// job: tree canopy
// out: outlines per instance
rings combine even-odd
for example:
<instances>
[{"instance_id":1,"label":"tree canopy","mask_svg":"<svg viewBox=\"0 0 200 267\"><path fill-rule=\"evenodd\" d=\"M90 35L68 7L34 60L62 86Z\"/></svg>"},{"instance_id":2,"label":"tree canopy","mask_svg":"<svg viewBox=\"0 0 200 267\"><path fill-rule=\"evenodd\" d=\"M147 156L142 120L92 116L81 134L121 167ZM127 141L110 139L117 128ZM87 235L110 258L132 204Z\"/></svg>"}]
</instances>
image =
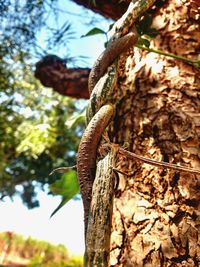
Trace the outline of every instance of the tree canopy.
<instances>
[{"instance_id":1,"label":"tree canopy","mask_svg":"<svg viewBox=\"0 0 200 267\"><path fill-rule=\"evenodd\" d=\"M54 92L50 89L45 88L34 78L34 67L35 59L39 58L56 45L58 47L63 45L72 33L69 21L67 21L61 25L55 23L59 10L56 0L35 1L8 1L0 1L1 24L0 28L1 32L0 39L0 107L1 113L0 120L0 153L1 157L0 170L0 194L1 198L7 195L11 197L15 194L20 194L25 204L29 207L34 207L39 205L35 190L38 186L43 189L46 184L52 184L60 175L49 176L49 173L55 168L62 166L69 166L75 164L75 156L80 137L84 126L84 120L80 116L79 124L72 127L67 127L66 123L68 119L80 113L83 109L84 103L80 101L76 102L70 98L64 97ZM40 43L41 36L40 35L42 31L46 33L44 43Z\"/></svg>"}]
</instances>

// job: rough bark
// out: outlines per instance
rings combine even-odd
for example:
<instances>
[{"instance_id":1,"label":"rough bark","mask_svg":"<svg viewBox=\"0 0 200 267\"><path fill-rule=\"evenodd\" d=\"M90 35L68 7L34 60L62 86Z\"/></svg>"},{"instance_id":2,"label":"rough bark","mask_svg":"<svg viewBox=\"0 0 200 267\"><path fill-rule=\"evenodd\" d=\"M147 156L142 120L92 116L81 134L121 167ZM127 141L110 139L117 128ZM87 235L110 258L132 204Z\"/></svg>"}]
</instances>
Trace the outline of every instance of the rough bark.
<instances>
[{"instance_id":1,"label":"rough bark","mask_svg":"<svg viewBox=\"0 0 200 267\"><path fill-rule=\"evenodd\" d=\"M115 167L128 175L119 174L119 185L115 191L110 252L110 266L142 267L169 266L200 266L200 211L200 177L192 174L177 172L144 164L121 157L116 163ZM152 53L143 52L135 48L134 53L126 59L122 58L122 62L118 71L119 75L118 85L116 89L122 92L128 92L118 106L112 133L113 137L112 142L122 145L127 141L129 150L147 157L200 169L200 71L186 63ZM155 48L191 58L196 58L200 50L200 0L169 0L155 15L153 23L160 33L150 44Z\"/></svg>"},{"instance_id":2,"label":"rough bark","mask_svg":"<svg viewBox=\"0 0 200 267\"><path fill-rule=\"evenodd\" d=\"M105 17L115 20L122 16L126 10L130 1L121 1L121 2L117 0L97 0L93 1L83 0L74 0L74 2L87 8L90 9L95 12L100 14Z\"/></svg>"},{"instance_id":3,"label":"rough bark","mask_svg":"<svg viewBox=\"0 0 200 267\"><path fill-rule=\"evenodd\" d=\"M57 56L53 55L48 55L43 58L36 64L35 77L40 80L43 85L47 87L51 87L60 94L77 98L82 98L89 99L88 84L88 78L90 70L87 68L83 69L85 68L68 69L65 63L62 59Z\"/></svg>"},{"instance_id":4,"label":"rough bark","mask_svg":"<svg viewBox=\"0 0 200 267\"><path fill-rule=\"evenodd\" d=\"M94 182L92 200L90 212L88 228L86 240L86 246L84 266L93 266L104 267L108 266L109 262L110 246L110 239L112 219L112 215L113 207L112 207L114 191L115 183L115 177L113 171L113 167L115 158L115 154L111 150L107 155L98 162L96 173L96 177Z\"/></svg>"},{"instance_id":5,"label":"rough bark","mask_svg":"<svg viewBox=\"0 0 200 267\"><path fill-rule=\"evenodd\" d=\"M77 98L89 98L87 83L88 75L90 70L81 68L72 69L68 69L64 61L60 58L54 55L48 55L43 58L36 64L35 77L41 81L42 85L53 88L54 90L63 95L69 96ZM96 0L95 2L86 0L74 0L76 3L94 11L108 18L111 18L115 20L122 16L122 15L126 10L130 1L124 1L120 2L120 4L118 0Z\"/></svg>"},{"instance_id":6,"label":"rough bark","mask_svg":"<svg viewBox=\"0 0 200 267\"><path fill-rule=\"evenodd\" d=\"M159 168L137 162L122 157L117 163L117 168L129 176L119 175L120 179L118 188L115 192L111 240L110 266L146 266L150 267L161 266L200 266L200 246L199 242L200 236L200 176ZM129 88L129 92L118 106L113 133L113 141L121 145L128 141L129 150L147 157L200 169L200 70L182 62L153 53L143 52L135 48L135 55L130 55L124 64L122 63L119 70L118 90L122 90ZM192 0L187 1L169 0L155 15L153 24L159 31L159 35L150 44L155 48L191 58L196 58L200 49L200 2Z\"/></svg>"}]
</instances>

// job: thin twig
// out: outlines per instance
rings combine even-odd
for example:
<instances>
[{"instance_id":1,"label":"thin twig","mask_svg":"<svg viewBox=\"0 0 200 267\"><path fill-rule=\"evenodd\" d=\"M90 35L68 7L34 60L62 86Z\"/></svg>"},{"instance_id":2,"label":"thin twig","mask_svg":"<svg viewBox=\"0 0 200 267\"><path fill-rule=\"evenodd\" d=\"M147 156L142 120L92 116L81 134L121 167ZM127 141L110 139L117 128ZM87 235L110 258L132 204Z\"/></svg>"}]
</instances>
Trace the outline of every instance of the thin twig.
<instances>
[{"instance_id":1,"label":"thin twig","mask_svg":"<svg viewBox=\"0 0 200 267\"><path fill-rule=\"evenodd\" d=\"M200 170L198 170L191 168L183 166L181 166L174 164L161 161L159 161L144 157L145 156L141 156L132 152L130 152L120 147L119 150L119 152L123 154L128 158L132 159L136 159L144 162L145 163L159 167L173 169L179 171L196 174L199 174L200 176Z\"/></svg>"},{"instance_id":2,"label":"thin twig","mask_svg":"<svg viewBox=\"0 0 200 267\"><path fill-rule=\"evenodd\" d=\"M65 173L71 170L76 170L76 165L69 167L60 167L53 170L52 171L49 175L49 176L54 174L56 172L61 173Z\"/></svg>"},{"instance_id":3,"label":"thin twig","mask_svg":"<svg viewBox=\"0 0 200 267\"><path fill-rule=\"evenodd\" d=\"M186 62L198 68L200 67L200 61L197 59L190 59L182 56L176 55L172 53L165 52L160 50L157 50L152 48L141 46L143 45L136 44L135 47L151 52L162 55L173 58L179 60Z\"/></svg>"}]
</instances>

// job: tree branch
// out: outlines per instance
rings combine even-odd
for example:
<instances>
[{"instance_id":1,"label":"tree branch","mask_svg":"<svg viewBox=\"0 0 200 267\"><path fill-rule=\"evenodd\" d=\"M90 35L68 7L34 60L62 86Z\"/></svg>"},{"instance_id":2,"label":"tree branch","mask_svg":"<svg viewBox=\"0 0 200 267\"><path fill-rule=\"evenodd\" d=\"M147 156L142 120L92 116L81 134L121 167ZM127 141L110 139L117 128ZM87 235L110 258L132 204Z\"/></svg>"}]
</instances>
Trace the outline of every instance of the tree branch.
<instances>
[{"instance_id":1,"label":"tree branch","mask_svg":"<svg viewBox=\"0 0 200 267\"><path fill-rule=\"evenodd\" d=\"M73 0L74 2L87 8L95 12L96 13L98 13L105 17L110 18L114 20L116 20L124 14L127 9L128 5L130 1L109 0L98 0L92 1L86 0Z\"/></svg>"},{"instance_id":2,"label":"tree branch","mask_svg":"<svg viewBox=\"0 0 200 267\"><path fill-rule=\"evenodd\" d=\"M68 69L64 61L60 58L54 55L48 55L43 58L36 64L35 77L40 80L43 85L47 87L51 87L60 94L69 96L77 98L82 98L87 99L89 98L88 87L88 78L90 69L86 68L80 68Z\"/></svg>"},{"instance_id":3,"label":"tree branch","mask_svg":"<svg viewBox=\"0 0 200 267\"><path fill-rule=\"evenodd\" d=\"M60 58L54 55L48 55L43 58L36 64L35 77L40 80L41 84L47 87L51 87L60 94L77 98L82 98L89 99L88 86L88 78L90 70L91 69L83 68L68 69L64 61ZM130 1L124 1L120 2L117 0L97 0L93 1L83 0L74 0L74 2L87 8L108 18L115 20L122 16L122 15L126 10Z\"/></svg>"}]
</instances>

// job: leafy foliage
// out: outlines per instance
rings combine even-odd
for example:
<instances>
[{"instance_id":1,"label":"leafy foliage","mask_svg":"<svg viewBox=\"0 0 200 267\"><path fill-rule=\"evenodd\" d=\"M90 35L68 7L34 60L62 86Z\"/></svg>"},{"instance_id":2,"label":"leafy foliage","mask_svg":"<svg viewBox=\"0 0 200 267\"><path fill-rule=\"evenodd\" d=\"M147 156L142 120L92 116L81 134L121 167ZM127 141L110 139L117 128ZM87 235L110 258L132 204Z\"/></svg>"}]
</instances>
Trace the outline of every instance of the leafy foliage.
<instances>
[{"instance_id":1,"label":"leafy foliage","mask_svg":"<svg viewBox=\"0 0 200 267\"><path fill-rule=\"evenodd\" d=\"M43 48L38 45L38 39L42 31L46 31L46 35L45 43L46 49L49 49L56 44L57 47L65 42L65 46L67 38L73 34L71 28L70 23L66 21L62 25L58 25L57 20L58 11L57 4L57 0L47 0L16 1L7 0L5 1L1 1L0 6L1 15L0 20L0 30L3 34L0 35L0 55L7 55L9 54L12 59L16 61L18 58L22 63L26 59L25 56L28 56L30 52L36 51L41 53ZM52 24L52 17L54 17L54 20ZM49 19L51 14L51 20Z\"/></svg>"},{"instance_id":2,"label":"leafy foliage","mask_svg":"<svg viewBox=\"0 0 200 267\"><path fill-rule=\"evenodd\" d=\"M55 194L57 195L61 195L62 197L61 203L59 205L53 212L51 215L51 217L61 208L71 199L77 194L79 193L79 185L77 177L76 171L70 170L62 176L61 179L57 180L52 184L50 186L51 191Z\"/></svg>"},{"instance_id":3,"label":"leafy foliage","mask_svg":"<svg viewBox=\"0 0 200 267\"><path fill-rule=\"evenodd\" d=\"M156 29L151 27L152 21L152 16L150 14L146 13L145 13L140 17L142 18L139 18L136 24L136 27L138 32L142 37L142 35L146 35L150 37L151 38L155 38L158 33L157 33Z\"/></svg>"},{"instance_id":4,"label":"leafy foliage","mask_svg":"<svg viewBox=\"0 0 200 267\"><path fill-rule=\"evenodd\" d=\"M9 232L0 233L0 242L2 249L5 247L8 254L4 258L4 262L8 256L16 255L22 259L26 259L29 260L27 267L82 267L82 257L76 256L71 257L68 251L65 246L61 244L59 245L53 245L45 241L41 241L30 238L30 237L26 239L19 235Z\"/></svg>"},{"instance_id":5,"label":"leafy foliage","mask_svg":"<svg viewBox=\"0 0 200 267\"><path fill-rule=\"evenodd\" d=\"M92 36L98 34L106 34L106 32L99 28L96 27L92 29L84 35L81 37L85 37Z\"/></svg>"},{"instance_id":6,"label":"leafy foliage","mask_svg":"<svg viewBox=\"0 0 200 267\"><path fill-rule=\"evenodd\" d=\"M171 53L168 53L163 51L150 48L150 43L151 39L156 37L158 33L156 29L152 27L152 14L155 12L156 8L155 10L154 8L149 10L140 16L137 20L135 24L139 37L137 43L134 45L137 47L144 50L162 55L173 58L181 60L188 63L189 64L195 66L196 68L200 68L200 61L199 56L195 59L189 59L185 57L176 55ZM94 35L99 34L103 34L107 37L108 32L112 27L113 24L111 24L108 31L104 31L104 30L98 28L94 28L92 29L84 35L81 37L85 37ZM156 7L160 7L164 5L166 1L167 0L158 0L154 3ZM105 48L109 44L108 40L106 43L105 41ZM142 4L145 4L145 0L144 3Z\"/></svg>"},{"instance_id":7,"label":"leafy foliage","mask_svg":"<svg viewBox=\"0 0 200 267\"><path fill-rule=\"evenodd\" d=\"M23 90L19 90L14 97L7 98L4 95L1 105L1 116L0 137L1 144L0 151L1 157L5 160L1 161L0 170L1 175L0 184L0 191L2 196L7 195L12 196L16 190L15 186L19 184L24 187L20 194L25 202L31 207L37 206L39 204L35 199L34 189L35 185L32 181L36 181L43 185L54 182L56 178L48 175L53 169L62 166L69 166L75 164L75 152L77 148L82 129L84 126L84 122L80 120L78 125L67 129L66 124L67 118L75 115L78 111L75 102L68 98L56 95L50 90L44 89L36 83L31 85L23 80L22 85ZM21 85L18 80L17 87Z\"/></svg>"},{"instance_id":8,"label":"leafy foliage","mask_svg":"<svg viewBox=\"0 0 200 267\"><path fill-rule=\"evenodd\" d=\"M138 33L140 37L138 43L138 45L149 47L150 45L150 41L148 41L152 38L155 38L157 35L158 34L156 29L151 27L152 21L152 15L148 14L150 13L145 13L137 20L136 24L136 28ZM81 37L86 37L95 35L99 34L103 34L107 37L108 32L105 31L99 28L95 28L97 27L93 28L84 35ZM111 24L108 31L111 29L113 24ZM106 47L108 43L106 41L105 46Z\"/></svg>"},{"instance_id":9,"label":"leafy foliage","mask_svg":"<svg viewBox=\"0 0 200 267\"><path fill-rule=\"evenodd\" d=\"M39 205L36 192L37 187L44 188L45 185L54 183L58 177L48 175L56 167L74 165L77 148L84 125L83 118L79 118L78 123L67 128L66 122L72 117L76 116L84 108L79 103L55 93L41 86L35 79L33 75L33 58L44 53L43 48L38 46L41 33L45 31L45 38L43 46L47 51L56 45L57 48L65 42L66 47L66 39L72 36L71 26L66 20L61 26L56 22L57 18L57 0L47 0L15 1L6 0L0 2L0 75L0 154L1 158L0 167L0 197L8 196L12 197L15 193L19 194L26 205L31 208ZM48 19L51 14L51 20Z\"/></svg>"}]
</instances>

